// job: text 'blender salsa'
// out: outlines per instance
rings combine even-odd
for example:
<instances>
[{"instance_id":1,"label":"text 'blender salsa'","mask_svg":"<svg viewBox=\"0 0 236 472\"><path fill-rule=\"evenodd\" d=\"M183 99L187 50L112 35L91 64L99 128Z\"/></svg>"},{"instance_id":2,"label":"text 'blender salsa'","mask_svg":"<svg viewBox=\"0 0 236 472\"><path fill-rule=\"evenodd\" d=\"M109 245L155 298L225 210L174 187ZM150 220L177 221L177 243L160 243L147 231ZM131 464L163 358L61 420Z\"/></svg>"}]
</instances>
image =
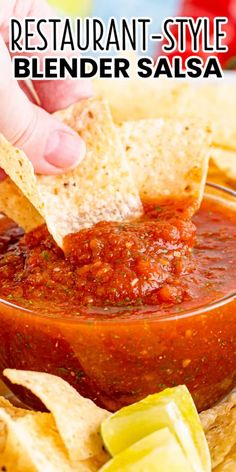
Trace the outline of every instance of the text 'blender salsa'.
<instances>
[{"instance_id":1,"label":"text 'blender salsa'","mask_svg":"<svg viewBox=\"0 0 236 472\"><path fill-rule=\"evenodd\" d=\"M57 246L47 231L46 226L42 226L22 237L21 230L5 219L1 219L0 254L0 276L1 284L0 295L8 300L25 307L33 309L40 309L41 313L52 314L56 312L65 316L80 315L79 307L103 307L105 317L107 307L129 308L132 317L132 307L157 306L160 312L165 312L171 309L193 308L217 299L235 290L236 270L236 224L234 211L225 208L215 201L210 199L204 201L200 210L194 218L193 224L188 216L188 202L167 200L155 203L144 203L145 214L139 221L122 223L102 222L65 238L65 255Z\"/></svg>"}]
</instances>

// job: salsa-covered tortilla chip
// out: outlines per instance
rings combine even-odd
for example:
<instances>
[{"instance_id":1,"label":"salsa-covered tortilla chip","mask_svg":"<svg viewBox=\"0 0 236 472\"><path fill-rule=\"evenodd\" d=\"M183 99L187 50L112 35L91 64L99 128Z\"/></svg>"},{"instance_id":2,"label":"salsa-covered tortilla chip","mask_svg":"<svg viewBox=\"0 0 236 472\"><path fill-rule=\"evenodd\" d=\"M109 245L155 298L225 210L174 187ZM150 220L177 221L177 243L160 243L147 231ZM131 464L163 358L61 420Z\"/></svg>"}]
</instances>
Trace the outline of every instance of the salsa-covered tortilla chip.
<instances>
[{"instance_id":1,"label":"salsa-covered tortilla chip","mask_svg":"<svg viewBox=\"0 0 236 472\"><path fill-rule=\"evenodd\" d=\"M83 397L71 386L61 378L46 373L38 372L23 371L11 369L6 369L3 374L13 383L18 384L27 388L38 397L52 414L55 420L58 430L65 445L68 451L71 461L84 460L94 457L100 462L100 465L106 461L107 456L103 449L102 442L99 432L101 423L109 414L107 411L98 407L90 400Z\"/></svg>"},{"instance_id":2,"label":"salsa-covered tortilla chip","mask_svg":"<svg viewBox=\"0 0 236 472\"><path fill-rule=\"evenodd\" d=\"M200 124L194 120L161 119L125 122L119 127L121 139L124 145L127 157L132 169L135 180L138 186L141 198L156 199L172 196L182 197L192 197L198 207L202 199L208 167L211 133L209 127Z\"/></svg>"},{"instance_id":3,"label":"salsa-covered tortilla chip","mask_svg":"<svg viewBox=\"0 0 236 472\"><path fill-rule=\"evenodd\" d=\"M213 470L220 471L225 471L236 470L236 389L234 390L221 402L212 408L201 413L200 417L208 443L211 455ZM226 463L230 464L234 463L235 469L224 468Z\"/></svg>"},{"instance_id":4,"label":"salsa-covered tortilla chip","mask_svg":"<svg viewBox=\"0 0 236 472\"><path fill-rule=\"evenodd\" d=\"M85 158L76 169L65 174L57 176L49 176L35 175L32 164L23 152L15 148L2 136L0 140L0 165L43 218L50 232L59 246L63 246L63 239L67 234L76 232L83 228L88 227L101 220L118 221L138 217L142 212L142 205L120 141L118 132L113 123L108 105L104 101L96 99L89 99L81 102L62 112L58 116L75 129L85 141L87 150ZM12 195L16 204L16 195ZM29 219L33 213L29 212Z\"/></svg>"}]
</instances>

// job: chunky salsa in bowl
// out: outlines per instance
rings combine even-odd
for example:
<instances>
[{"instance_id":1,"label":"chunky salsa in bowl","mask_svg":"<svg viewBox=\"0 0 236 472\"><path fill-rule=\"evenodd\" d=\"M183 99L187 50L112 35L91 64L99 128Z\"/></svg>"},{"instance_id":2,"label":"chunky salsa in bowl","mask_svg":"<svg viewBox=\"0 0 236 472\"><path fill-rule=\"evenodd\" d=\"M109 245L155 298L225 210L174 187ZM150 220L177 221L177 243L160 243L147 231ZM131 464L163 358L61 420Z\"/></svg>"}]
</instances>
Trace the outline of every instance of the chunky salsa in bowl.
<instances>
[{"instance_id":1,"label":"chunky salsa in bowl","mask_svg":"<svg viewBox=\"0 0 236 472\"><path fill-rule=\"evenodd\" d=\"M188 213L188 206L179 201L144 202L145 215L135 222L122 224L103 222L66 238L64 256L43 225L24 236L22 231L8 219L2 217L0 243L0 271L1 285L0 326L2 337L0 349L0 371L7 367L50 372L65 378L82 394L111 410L136 401L165 387L183 384L188 386L199 409L208 408L236 384L235 316L236 308L236 198L233 192L209 184L201 207L191 222ZM15 392L29 405L35 400L15 386Z\"/></svg>"}]
</instances>

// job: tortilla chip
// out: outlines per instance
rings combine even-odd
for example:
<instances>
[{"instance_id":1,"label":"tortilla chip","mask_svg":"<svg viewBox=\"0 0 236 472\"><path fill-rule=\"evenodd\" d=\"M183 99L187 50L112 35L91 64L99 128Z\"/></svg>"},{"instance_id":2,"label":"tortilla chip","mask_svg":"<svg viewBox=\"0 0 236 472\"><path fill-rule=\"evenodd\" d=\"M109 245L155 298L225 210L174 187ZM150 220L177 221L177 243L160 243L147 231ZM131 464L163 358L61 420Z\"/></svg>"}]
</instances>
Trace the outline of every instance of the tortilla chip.
<instances>
[{"instance_id":1,"label":"tortilla chip","mask_svg":"<svg viewBox=\"0 0 236 472\"><path fill-rule=\"evenodd\" d=\"M1 418L0 420L0 471L2 464L1 459L2 459L6 449L7 439L7 428L5 423ZM26 411L27 414L29 412L20 408L18 409L11 404L7 399L1 396L0 399L0 407L12 412L17 415L17 413L20 415L24 415Z\"/></svg>"},{"instance_id":2,"label":"tortilla chip","mask_svg":"<svg viewBox=\"0 0 236 472\"><path fill-rule=\"evenodd\" d=\"M98 460L100 465L106 461L107 456L104 452L101 438L99 433L101 422L110 414L106 411L96 406L91 400L83 398L75 389L62 379L56 376L40 372L23 371L11 369L6 369L3 374L13 383L26 387L40 399L53 416L62 439L68 451L71 461L91 459L94 455Z\"/></svg>"},{"instance_id":3,"label":"tortilla chip","mask_svg":"<svg viewBox=\"0 0 236 472\"><path fill-rule=\"evenodd\" d=\"M4 398L0 396L0 470L5 470L8 472L36 472L54 471L71 472L96 472L101 464L94 458L87 461L79 461L73 462L69 460L68 454L56 427L55 422L51 413L43 413L26 410L21 408L17 408Z\"/></svg>"},{"instance_id":4,"label":"tortilla chip","mask_svg":"<svg viewBox=\"0 0 236 472\"><path fill-rule=\"evenodd\" d=\"M11 180L10 178L6 178L5 180L0 183L0 211L4 212L4 214L16 222L27 232L40 225L44 222L42 217L33 206L30 202L23 194L18 188Z\"/></svg>"},{"instance_id":5,"label":"tortilla chip","mask_svg":"<svg viewBox=\"0 0 236 472\"><path fill-rule=\"evenodd\" d=\"M233 390L224 400L212 408L201 413L200 417L202 424L208 443L211 455L212 463L214 470L221 471L231 470L223 467L223 464L228 462L229 464L235 459L236 439L236 390ZM236 471L236 460L234 463ZM232 458L231 455L232 451L234 451ZM219 464L222 468L218 468Z\"/></svg>"},{"instance_id":6,"label":"tortilla chip","mask_svg":"<svg viewBox=\"0 0 236 472\"><path fill-rule=\"evenodd\" d=\"M6 427L3 421L0 420L0 456L3 452L5 447L7 436L7 432ZM9 406L10 404L4 397L0 397L0 407ZM1 466L0 469L1 471Z\"/></svg>"},{"instance_id":7,"label":"tortilla chip","mask_svg":"<svg viewBox=\"0 0 236 472\"><path fill-rule=\"evenodd\" d=\"M223 147L229 150L236 150L236 116L235 112L236 108L236 88L235 84L224 84L222 81L220 84L212 83L210 85L192 86L186 87L181 96L179 102L179 109L178 113L185 116L197 117L208 120L213 125L213 144L217 146Z\"/></svg>"},{"instance_id":8,"label":"tortilla chip","mask_svg":"<svg viewBox=\"0 0 236 472\"><path fill-rule=\"evenodd\" d=\"M56 470L67 472L78 470L70 464L65 448L57 430L53 418L50 414L46 413L25 412L21 414L13 408L0 408L0 418L7 425L8 435L6 448L3 454L7 462L9 459L11 464L13 459L12 454L13 452L15 468L12 470L35 470L41 472L49 471L53 472Z\"/></svg>"},{"instance_id":9,"label":"tortilla chip","mask_svg":"<svg viewBox=\"0 0 236 472\"><path fill-rule=\"evenodd\" d=\"M0 467L5 467L8 472L39 471L39 472L61 470L67 472L79 470L70 464L65 447L57 430L53 416L49 413L45 413L35 412L13 406L10 402L1 397L0 400L0 419L1 425L4 424L5 430L5 437L0 452Z\"/></svg>"},{"instance_id":10,"label":"tortilla chip","mask_svg":"<svg viewBox=\"0 0 236 472\"><path fill-rule=\"evenodd\" d=\"M218 173L223 175L224 177L230 181L232 181L236 182L236 150L234 151L218 147L213 146L211 149L211 153L210 154L212 163L211 167L212 167L218 170Z\"/></svg>"},{"instance_id":11,"label":"tortilla chip","mask_svg":"<svg viewBox=\"0 0 236 472\"><path fill-rule=\"evenodd\" d=\"M159 79L152 79L142 80L138 79L110 80L101 79L94 82L94 87L98 94L108 99L114 120L119 123L123 121L150 118L182 116L193 118L203 119L212 124L213 130L213 144L229 150L236 150L236 88L235 84L213 83L205 85L192 85L186 81L182 82Z\"/></svg>"},{"instance_id":12,"label":"tortilla chip","mask_svg":"<svg viewBox=\"0 0 236 472\"><path fill-rule=\"evenodd\" d=\"M220 465L213 469L214 472L235 472L236 470L236 448L233 448L230 453Z\"/></svg>"},{"instance_id":13,"label":"tortilla chip","mask_svg":"<svg viewBox=\"0 0 236 472\"><path fill-rule=\"evenodd\" d=\"M1 136L0 143L0 165L37 210L46 222L49 231L59 246L63 246L63 239L67 234L76 232L83 228L89 227L101 220L117 221L138 217L142 212L142 205L125 157L125 153L119 139L118 132L113 124L108 105L103 101L96 99L89 99L81 102L58 114L62 119L76 130L86 142L87 150L86 156L82 163L74 170L60 176L36 176L31 163L23 152L15 148Z\"/></svg>"},{"instance_id":14,"label":"tortilla chip","mask_svg":"<svg viewBox=\"0 0 236 472\"><path fill-rule=\"evenodd\" d=\"M209 153L209 146L211 137L210 128L191 120L161 119L154 120L144 120L129 122L125 122L119 127L121 139L125 147L127 157L132 169L133 174L140 193L141 198L156 199L167 196L192 197L197 203L197 208L202 199L208 167Z\"/></svg>"},{"instance_id":15,"label":"tortilla chip","mask_svg":"<svg viewBox=\"0 0 236 472\"><path fill-rule=\"evenodd\" d=\"M173 81L158 79L149 79L143 80L137 78L133 79L115 79L109 80L105 79L101 79L94 81L94 88L97 93L108 100L111 110L113 118L116 123L120 123L124 121L151 118L164 117L177 114L179 109L181 96L187 86L184 82L178 83Z\"/></svg>"}]
</instances>

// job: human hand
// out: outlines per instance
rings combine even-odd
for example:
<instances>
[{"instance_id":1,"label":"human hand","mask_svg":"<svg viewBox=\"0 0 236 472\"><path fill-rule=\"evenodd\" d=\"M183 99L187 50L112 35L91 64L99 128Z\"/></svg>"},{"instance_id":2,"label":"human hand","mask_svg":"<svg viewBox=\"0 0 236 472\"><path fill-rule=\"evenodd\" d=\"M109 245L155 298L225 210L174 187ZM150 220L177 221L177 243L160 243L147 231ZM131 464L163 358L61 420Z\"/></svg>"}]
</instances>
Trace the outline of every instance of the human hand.
<instances>
[{"instance_id":1,"label":"human hand","mask_svg":"<svg viewBox=\"0 0 236 472\"><path fill-rule=\"evenodd\" d=\"M84 156L85 150L85 145L81 138L71 129L57 120L51 113L59 109L65 108L76 101L91 95L91 85L87 81L81 80L33 81L33 86L39 100L37 105L36 100L26 83L22 81L17 82L12 76L11 63L11 57L8 49L9 39L9 34L8 30L9 18L13 16L20 19L27 17L40 18L55 17L55 13L44 0L0 0L0 123L0 131L11 143L25 151L32 162L37 173L48 174L59 174L78 165ZM42 52L40 58L44 57ZM47 56L51 53L47 51Z\"/></svg>"}]
</instances>

